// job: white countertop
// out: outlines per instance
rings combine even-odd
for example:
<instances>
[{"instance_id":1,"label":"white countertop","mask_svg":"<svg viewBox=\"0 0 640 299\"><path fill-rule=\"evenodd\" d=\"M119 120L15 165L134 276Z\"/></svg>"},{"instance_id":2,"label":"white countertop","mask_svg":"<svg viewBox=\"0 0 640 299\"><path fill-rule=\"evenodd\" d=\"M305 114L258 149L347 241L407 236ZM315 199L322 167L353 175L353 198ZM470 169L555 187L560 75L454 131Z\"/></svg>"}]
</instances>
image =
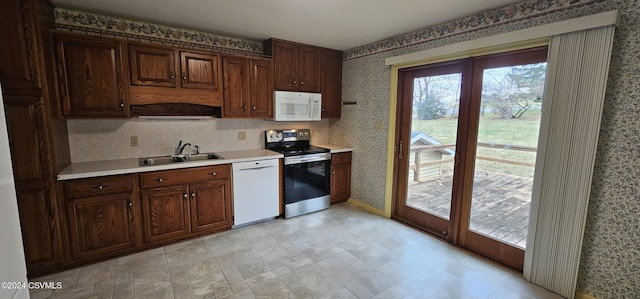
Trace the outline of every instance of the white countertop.
<instances>
[{"instance_id":1,"label":"white countertop","mask_svg":"<svg viewBox=\"0 0 640 299\"><path fill-rule=\"evenodd\" d=\"M331 153L337 153L348 152L352 152L353 150L353 148L334 144L314 144L314 146L316 146L329 149Z\"/></svg>"},{"instance_id":2,"label":"white countertop","mask_svg":"<svg viewBox=\"0 0 640 299\"><path fill-rule=\"evenodd\" d=\"M175 163L162 165L146 166L139 166L138 158L84 162L77 163L73 163L60 172L57 177L58 180L68 180L104 176L145 172L174 169L225 164L259 160L284 158L283 154L263 149L258 149L254 150L241 150L237 151L215 152L224 159L209 160Z\"/></svg>"}]
</instances>

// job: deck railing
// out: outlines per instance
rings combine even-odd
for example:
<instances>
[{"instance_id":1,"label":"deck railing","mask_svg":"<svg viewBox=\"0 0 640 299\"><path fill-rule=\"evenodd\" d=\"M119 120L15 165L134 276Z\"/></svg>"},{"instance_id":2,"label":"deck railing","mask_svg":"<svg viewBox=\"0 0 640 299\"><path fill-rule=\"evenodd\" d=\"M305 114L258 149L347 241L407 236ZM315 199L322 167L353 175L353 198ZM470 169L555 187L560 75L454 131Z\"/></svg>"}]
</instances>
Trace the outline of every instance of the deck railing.
<instances>
[{"instance_id":1,"label":"deck railing","mask_svg":"<svg viewBox=\"0 0 640 299\"><path fill-rule=\"evenodd\" d=\"M441 160L433 160L422 162L422 153L426 151L434 151L450 149L450 150L455 151L455 144L442 144L438 145L428 145L410 146L410 154L414 154L414 163L409 165L409 167L413 172L413 181L420 181L421 172L423 168L436 165L440 165L454 161L454 157L452 156L440 159ZM487 143L478 143L477 146L479 147L517 151L536 153L537 149L536 147L532 147ZM496 158L485 156L479 156L477 155L475 159L514 165L529 167L535 167L535 163Z\"/></svg>"}]
</instances>

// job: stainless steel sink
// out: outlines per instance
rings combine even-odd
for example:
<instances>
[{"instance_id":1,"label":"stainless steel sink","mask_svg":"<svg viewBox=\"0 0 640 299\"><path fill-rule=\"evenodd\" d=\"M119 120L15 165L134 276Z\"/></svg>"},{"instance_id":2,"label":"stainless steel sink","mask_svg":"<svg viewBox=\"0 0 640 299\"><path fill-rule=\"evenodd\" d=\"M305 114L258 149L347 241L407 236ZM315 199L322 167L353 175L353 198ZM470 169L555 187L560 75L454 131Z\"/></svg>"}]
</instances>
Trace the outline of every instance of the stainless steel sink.
<instances>
[{"instance_id":1,"label":"stainless steel sink","mask_svg":"<svg viewBox=\"0 0 640 299\"><path fill-rule=\"evenodd\" d=\"M183 155L177 155L163 156L153 157L139 158L139 165L143 166L162 165L176 163L183 163L193 161L211 160L220 159L225 159L220 156L214 153L199 153L201 154Z\"/></svg>"}]
</instances>

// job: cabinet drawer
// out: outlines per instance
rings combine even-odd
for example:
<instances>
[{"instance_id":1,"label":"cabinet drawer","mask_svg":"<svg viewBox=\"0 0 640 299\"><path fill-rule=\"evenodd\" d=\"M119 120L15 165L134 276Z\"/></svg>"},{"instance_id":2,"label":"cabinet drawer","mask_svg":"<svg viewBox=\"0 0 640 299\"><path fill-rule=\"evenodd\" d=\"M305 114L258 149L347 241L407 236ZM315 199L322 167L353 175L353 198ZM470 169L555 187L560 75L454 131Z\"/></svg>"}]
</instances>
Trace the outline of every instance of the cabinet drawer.
<instances>
[{"instance_id":1,"label":"cabinet drawer","mask_svg":"<svg viewBox=\"0 0 640 299\"><path fill-rule=\"evenodd\" d=\"M221 165L183 169L162 171L140 174L141 186L143 188L150 188L162 186L167 186L202 181L221 179L226 179L230 178L230 165L228 164Z\"/></svg>"},{"instance_id":2,"label":"cabinet drawer","mask_svg":"<svg viewBox=\"0 0 640 299\"><path fill-rule=\"evenodd\" d=\"M331 163L332 164L350 163L351 162L352 154L351 152L346 152L344 153L340 153L332 154Z\"/></svg>"},{"instance_id":3,"label":"cabinet drawer","mask_svg":"<svg viewBox=\"0 0 640 299\"><path fill-rule=\"evenodd\" d=\"M102 177L87 179L76 180L63 183L64 187L65 198L70 199L77 198L90 197L102 195L131 192L133 191L134 179L133 175L127 175L123 176L116 176Z\"/></svg>"}]
</instances>

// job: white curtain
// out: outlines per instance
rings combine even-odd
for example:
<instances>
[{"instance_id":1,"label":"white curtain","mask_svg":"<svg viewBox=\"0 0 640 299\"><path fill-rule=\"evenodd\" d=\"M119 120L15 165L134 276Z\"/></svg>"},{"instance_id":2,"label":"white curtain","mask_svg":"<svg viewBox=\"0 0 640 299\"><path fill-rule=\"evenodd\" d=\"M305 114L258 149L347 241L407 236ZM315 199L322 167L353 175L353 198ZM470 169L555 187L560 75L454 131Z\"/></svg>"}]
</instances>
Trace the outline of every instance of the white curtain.
<instances>
[{"instance_id":1,"label":"white curtain","mask_svg":"<svg viewBox=\"0 0 640 299\"><path fill-rule=\"evenodd\" d=\"M547 77L543 101L542 120L538 150L527 247L525 255L524 276L530 281L568 298L574 298L580 256L601 117L615 26L611 25L553 36L549 44Z\"/></svg>"}]
</instances>

